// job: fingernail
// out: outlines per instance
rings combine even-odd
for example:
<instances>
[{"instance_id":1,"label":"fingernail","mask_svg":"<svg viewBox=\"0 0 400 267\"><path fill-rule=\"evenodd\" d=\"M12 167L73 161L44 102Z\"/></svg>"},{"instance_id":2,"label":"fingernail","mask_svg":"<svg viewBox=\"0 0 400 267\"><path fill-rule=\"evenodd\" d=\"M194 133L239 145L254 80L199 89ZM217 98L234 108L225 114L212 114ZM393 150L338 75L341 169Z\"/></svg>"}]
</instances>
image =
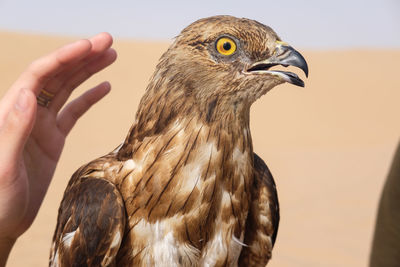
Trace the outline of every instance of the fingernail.
<instances>
[{"instance_id":1,"label":"fingernail","mask_svg":"<svg viewBox=\"0 0 400 267\"><path fill-rule=\"evenodd\" d=\"M27 89L21 89L19 93L17 101L15 105L15 108L20 111L26 111L28 107L28 96L26 90Z\"/></svg>"},{"instance_id":2,"label":"fingernail","mask_svg":"<svg viewBox=\"0 0 400 267\"><path fill-rule=\"evenodd\" d=\"M106 90L108 93L111 89L111 84L107 81L103 83L105 84L103 85L106 89Z\"/></svg>"}]
</instances>

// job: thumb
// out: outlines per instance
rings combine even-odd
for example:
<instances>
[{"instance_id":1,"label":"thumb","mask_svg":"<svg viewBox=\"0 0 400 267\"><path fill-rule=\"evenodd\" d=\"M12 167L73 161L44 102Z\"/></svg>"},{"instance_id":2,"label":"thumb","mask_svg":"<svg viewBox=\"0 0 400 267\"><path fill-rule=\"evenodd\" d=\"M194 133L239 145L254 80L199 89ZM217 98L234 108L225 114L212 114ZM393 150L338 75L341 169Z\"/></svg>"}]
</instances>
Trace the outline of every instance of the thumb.
<instances>
[{"instance_id":1,"label":"thumb","mask_svg":"<svg viewBox=\"0 0 400 267\"><path fill-rule=\"evenodd\" d=\"M32 130L35 120L36 109L37 105L35 96L32 92L21 88L15 104L11 106L7 116L0 129L0 164L2 165L0 168L0 179L2 176L1 172L9 170L9 167L13 168L17 167L16 165L22 155L22 151L27 140Z\"/></svg>"}]
</instances>

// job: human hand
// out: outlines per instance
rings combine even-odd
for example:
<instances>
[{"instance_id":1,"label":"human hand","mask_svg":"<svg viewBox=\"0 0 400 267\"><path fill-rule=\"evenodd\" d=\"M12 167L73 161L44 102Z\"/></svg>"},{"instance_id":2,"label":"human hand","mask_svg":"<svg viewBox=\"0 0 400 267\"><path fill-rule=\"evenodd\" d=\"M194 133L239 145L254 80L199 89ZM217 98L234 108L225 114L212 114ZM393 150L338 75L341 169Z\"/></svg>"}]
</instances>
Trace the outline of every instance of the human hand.
<instances>
[{"instance_id":1,"label":"human hand","mask_svg":"<svg viewBox=\"0 0 400 267\"><path fill-rule=\"evenodd\" d=\"M19 77L0 101L0 266L4 266L9 253L16 239L29 228L36 216L53 175L64 145L66 137L78 119L94 104L106 95L110 90L110 84L106 81L87 91L79 97L63 107L73 90L94 74L113 63L117 56L115 50L111 48L112 38L108 33L102 33L87 40L81 40L65 46L33 62ZM55 95L47 107L39 106L35 97L43 90Z\"/></svg>"}]
</instances>

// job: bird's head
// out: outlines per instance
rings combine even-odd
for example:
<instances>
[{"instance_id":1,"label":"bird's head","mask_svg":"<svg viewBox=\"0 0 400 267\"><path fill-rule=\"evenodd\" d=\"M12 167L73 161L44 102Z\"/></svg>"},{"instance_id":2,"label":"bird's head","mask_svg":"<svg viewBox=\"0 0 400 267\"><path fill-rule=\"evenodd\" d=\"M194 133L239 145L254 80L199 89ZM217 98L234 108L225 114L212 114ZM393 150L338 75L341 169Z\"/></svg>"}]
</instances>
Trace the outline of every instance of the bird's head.
<instances>
[{"instance_id":1,"label":"bird's head","mask_svg":"<svg viewBox=\"0 0 400 267\"><path fill-rule=\"evenodd\" d=\"M213 113L228 113L233 110L236 115L248 112L252 103L275 86L285 82L304 87L304 83L294 72L270 69L277 65L298 67L308 75L308 66L302 55L287 44L283 42L271 28L253 20L228 16L216 16L198 20L187 27L178 35L173 43L161 58L141 104L142 121L145 117L143 113L148 114L145 119L150 121L150 117L161 117L168 116L168 121L176 114L193 114L193 105L198 109L195 113L207 114L207 120L213 119ZM149 104L153 101L158 102Z\"/></svg>"},{"instance_id":2,"label":"bird's head","mask_svg":"<svg viewBox=\"0 0 400 267\"><path fill-rule=\"evenodd\" d=\"M185 90L189 90L198 97L207 98L217 95L221 97L225 95L231 98L241 98L248 99L252 102L275 86L282 83L287 82L304 87L304 83L295 73L270 69L277 65L300 67L308 76L308 66L302 55L287 44L283 42L271 28L253 20L236 18L229 16L216 16L196 21L183 30L163 57L171 79L178 79L180 83L185 85Z\"/></svg>"}]
</instances>

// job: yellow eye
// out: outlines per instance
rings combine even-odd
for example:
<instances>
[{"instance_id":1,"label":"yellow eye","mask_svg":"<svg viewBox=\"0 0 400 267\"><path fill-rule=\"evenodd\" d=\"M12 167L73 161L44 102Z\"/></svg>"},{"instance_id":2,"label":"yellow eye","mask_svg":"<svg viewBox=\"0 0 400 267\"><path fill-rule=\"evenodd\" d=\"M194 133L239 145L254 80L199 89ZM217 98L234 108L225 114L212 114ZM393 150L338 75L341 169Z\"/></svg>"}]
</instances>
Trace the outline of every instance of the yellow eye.
<instances>
[{"instance_id":1,"label":"yellow eye","mask_svg":"<svg viewBox=\"0 0 400 267\"><path fill-rule=\"evenodd\" d=\"M231 55L236 51L236 44L232 39L225 37L219 38L216 44L216 48L219 53L226 56Z\"/></svg>"}]
</instances>

